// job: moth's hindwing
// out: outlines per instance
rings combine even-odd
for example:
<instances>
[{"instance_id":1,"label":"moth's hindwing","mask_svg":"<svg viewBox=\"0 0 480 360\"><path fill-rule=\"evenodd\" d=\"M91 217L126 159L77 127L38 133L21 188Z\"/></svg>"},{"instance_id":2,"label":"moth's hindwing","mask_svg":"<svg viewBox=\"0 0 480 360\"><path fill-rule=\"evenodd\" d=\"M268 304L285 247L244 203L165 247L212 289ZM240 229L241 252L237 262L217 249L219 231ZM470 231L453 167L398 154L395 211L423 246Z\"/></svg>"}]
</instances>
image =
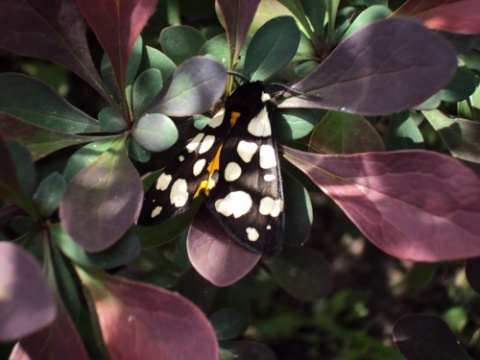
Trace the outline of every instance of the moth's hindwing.
<instances>
[{"instance_id":1,"label":"moth's hindwing","mask_svg":"<svg viewBox=\"0 0 480 360\"><path fill-rule=\"evenodd\" d=\"M207 198L206 203L210 211L232 238L249 249L268 255L275 255L281 250L284 236L284 202L280 169L277 150L271 126L269 102L262 103L260 110L253 116L248 111L244 116L239 109L239 114L234 110L227 108L226 113L231 112L238 118L228 137L224 140L220 154L220 161L218 181Z\"/></svg>"},{"instance_id":2,"label":"moth's hindwing","mask_svg":"<svg viewBox=\"0 0 480 360\"><path fill-rule=\"evenodd\" d=\"M165 169L156 181L145 194L142 209L137 224L142 226L146 226L161 223L187 210L194 199L208 188L212 188L216 181L210 174L209 167L213 165L212 160L218 152L221 142L230 129L230 125L224 121L223 111L216 114L210 121L203 131L196 135L192 140Z\"/></svg>"}]
</instances>

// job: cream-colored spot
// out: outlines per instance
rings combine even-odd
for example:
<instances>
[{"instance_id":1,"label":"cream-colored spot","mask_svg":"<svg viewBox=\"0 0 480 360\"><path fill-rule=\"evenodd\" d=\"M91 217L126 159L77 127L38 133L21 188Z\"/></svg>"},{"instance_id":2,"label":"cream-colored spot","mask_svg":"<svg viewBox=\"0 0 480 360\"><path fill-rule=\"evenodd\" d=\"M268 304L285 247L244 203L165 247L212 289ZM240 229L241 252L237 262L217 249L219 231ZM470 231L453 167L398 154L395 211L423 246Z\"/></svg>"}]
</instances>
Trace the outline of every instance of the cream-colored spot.
<instances>
[{"instance_id":1,"label":"cream-colored spot","mask_svg":"<svg viewBox=\"0 0 480 360\"><path fill-rule=\"evenodd\" d=\"M171 189L170 196L170 202L176 207L181 207L185 205L188 200L189 196L187 189L187 183L185 179L177 179L173 184Z\"/></svg>"},{"instance_id":2,"label":"cream-colored spot","mask_svg":"<svg viewBox=\"0 0 480 360\"><path fill-rule=\"evenodd\" d=\"M258 240L259 236L259 234L257 230L255 228L251 227L247 227L246 230L248 240L253 242Z\"/></svg>"},{"instance_id":3,"label":"cream-colored spot","mask_svg":"<svg viewBox=\"0 0 480 360\"><path fill-rule=\"evenodd\" d=\"M231 163L228 163L224 171L224 176L226 181L232 182L236 180L240 177L242 173L242 169L241 168L238 164L234 162L229 162Z\"/></svg>"},{"instance_id":4,"label":"cream-colored spot","mask_svg":"<svg viewBox=\"0 0 480 360\"><path fill-rule=\"evenodd\" d=\"M215 141L215 136L211 135L207 135L203 140L200 146L199 153L200 154L202 154L208 151L213 145Z\"/></svg>"},{"instance_id":5,"label":"cream-colored spot","mask_svg":"<svg viewBox=\"0 0 480 360\"><path fill-rule=\"evenodd\" d=\"M250 142L242 140L238 143L237 150L237 152L240 157L245 163L249 163L258 149L258 145L254 142Z\"/></svg>"},{"instance_id":6,"label":"cream-colored spot","mask_svg":"<svg viewBox=\"0 0 480 360\"><path fill-rule=\"evenodd\" d=\"M261 99L263 103L264 101L264 103L270 100L271 100L271 96L267 93L263 92L262 93Z\"/></svg>"},{"instance_id":7,"label":"cream-colored spot","mask_svg":"<svg viewBox=\"0 0 480 360\"><path fill-rule=\"evenodd\" d=\"M252 205L252 201L251 196L247 193L243 191L236 191L228 194L225 198L215 201L214 205L217 212L227 217L233 215L234 218L238 218L247 213L251 209Z\"/></svg>"},{"instance_id":8,"label":"cream-colored spot","mask_svg":"<svg viewBox=\"0 0 480 360\"><path fill-rule=\"evenodd\" d=\"M260 167L264 169L267 169L272 168L277 166L277 162L276 158L275 149L270 145L262 145L260 148Z\"/></svg>"},{"instance_id":9,"label":"cream-colored spot","mask_svg":"<svg viewBox=\"0 0 480 360\"><path fill-rule=\"evenodd\" d=\"M265 106L259 113L259 114L252 119L248 125L247 130L251 135L259 137L264 137L271 136L272 134L270 122L266 108Z\"/></svg>"},{"instance_id":10,"label":"cream-colored spot","mask_svg":"<svg viewBox=\"0 0 480 360\"><path fill-rule=\"evenodd\" d=\"M271 225L267 225L266 228L267 230L271 230L272 229Z\"/></svg>"},{"instance_id":11,"label":"cream-colored spot","mask_svg":"<svg viewBox=\"0 0 480 360\"><path fill-rule=\"evenodd\" d=\"M172 179L172 176L164 173L162 173L157 180L156 185L156 189L162 191L166 190L168 187Z\"/></svg>"},{"instance_id":12,"label":"cream-colored spot","mask_svg":"<svg viewBox=\"0 0 480 360\"><path fill-rule=\"evenodd\" d=\"M273 174L266 174L264 175L264 179L266 182L270 182L275 180L276 178L277 177Z\"/></svg>"},{"instance_id":13,"label":"cream-colored spot","mask_svg":"<svg viewBox=\"0 0 480 360\"><path fill-rule=\"evenodd\" d=\"M182 162L186 159L185 158L183 155L179 155L178 158L179 161Z\"/></svg>"},{"instance_id":14,"label":"cream-colored spot","mask_svg":"<svg viewBox=\"0 0 480 360\"><path fill-rule=\"evenodd\" d=\"M273 217L277 217L283 209L283 203L281 199L274 200L273 198L269 197L265 197L261 199L259 207L259 212L263 215L269 215Z\"/></svg>"},{"instance_id":15,"label":"cream-colored spot","mask_svg":"<svg viewBox=\"0 0 480 360\"><path fill-rule=\"evenodd\" d=\"M213 118L209 121L208 126L211 128L216 128L220 126L223 122L224 114L225 113L224 109L221 109L221 110L217 112Z\"/></svg>"},{"instance_id":16,"label":"cream-colored spot","mask_svg":"<svg viewBox=\"0 0 480 360\"><path fill-rule=\"evenodd\" d=\"M206 164L206 159L200 159L196 161L193 167L193 172L194 176L198 176L203 170Z\"/></svg>"},{"instance_id":17,"label":"cream-colored spot","mask_svg":"<svg viewBox=\"0 0 480 360\"><path fill-rule=\"evenodd\" d=\"M204 136L204 133L198 133L194 138L186 147L187 151L190 153L191 153L196 150Z\"/></svg>"},{"instance_id":18,"label":"cream-colored spot","mask_svg":"<svg viewBox=\"0 0 480 360\"><path fill-rule=\"evenodd\" d=\"M161 212L163 208L160 206L158 206L154 208L151 213L151 218L153 218L159 215Z\"/></svg>"}]
</instances>

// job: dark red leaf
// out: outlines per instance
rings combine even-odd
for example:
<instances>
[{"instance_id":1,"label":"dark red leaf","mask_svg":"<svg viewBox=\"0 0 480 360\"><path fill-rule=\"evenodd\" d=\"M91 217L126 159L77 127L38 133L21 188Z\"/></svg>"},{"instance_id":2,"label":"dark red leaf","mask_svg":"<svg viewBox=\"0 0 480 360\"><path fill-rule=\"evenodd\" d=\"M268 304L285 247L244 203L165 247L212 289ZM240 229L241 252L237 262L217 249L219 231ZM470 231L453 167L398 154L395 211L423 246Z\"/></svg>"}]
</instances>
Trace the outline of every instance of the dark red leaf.
<instances>
[{"instance_id":1,"label":"dark red leaf","mask_svg":"<svg viewBox=\"0 0 480 360\"><path fill-rule=\"evenodd\" d=\"M115 141L110 148L101 155L90 165L77 174L69 183L62 197L60 204L60 215L64 229L80 247L91 252L96 252L106 249L122 237L133 224L140 211L143 195L143 191L140 176L127 156L125 150L125 139L121 138Z\"/></svg>"},{"instance_id":2,"label":"dark red leaf","mask_svg":"<svg viewBox=\"0 0 480 360\"><path fill-rule=\"evenodd\" d=\"M439 318L427 315L410 315L400 319L394 324L393 336L395 344L407 360L448 360L452 359L461 360L472 360L461 347L451 331L445 322Z\"/></svg>"},{"instance_id":3,"label":"dark red leaf","mask_svg":"<svg viewBox=\"0 0 480 360\"><path fill-rule=\"evenodd\" d=\"M157 0L99 0L95 1L85 0L77 0L78 4L83 14L92 28L106 53L112 65L117 82L122 92L124 92L127 67L131 52L135 41L155 9Z\"/></svg>"},{"instance_id":4,"label":"dark red leaf","mask_svg":"<svg viewBox=\"0 0 480 360\"><path fill-rule=\"evenodd\" d=\"M301 170L338 204L370 241L387 253L402 259L427 262L450 260L476 256L480 256L480 244L478 235L480 231L480 201L480 178L468 168L453 158L437 153L420 150L355 154L356 155L324 155L308 153L286 148L284 157Z\"/></svg>"},{"instance_id":5,"label":"dark red leaf","mask_svg":"<svg viewBox=\"0 0 480 360\"><path fill-rule=\"evenodd\" d=\"M311 73L292 87L312 97L291 97L281 103L280 107L301 107L330 109L359 114L370 115L388 114L410 108L422 102L446 85L454 74L457 67L457 57L449 44L440 36L413 20L402 18L393 18L376 22L359 30L340 43L330 56Z\"/></svg>"},{"instance_id":6,"label":"dark red leaf","mask_svg":"<svg viewBox=\"0 0 480 360\"><path fill-rule=\"evenodd\" d=\"M75 0L56 1L47 3L42 0L1 0L0 5L0 48L17 54L44 59L60 64L74 72L85 80L107 99L108 97L102 88L102 84L91 58L87 43L85 25Z\"/></svg>"},{"instance_id":7,"label":"dark red leaf","mask_svg":"<svg viewBox=\"0 0 480 360\"><path fill-rule=\"evenodd\" d=\"M8 242L0 242L0 294L1 299L0 314L0 341L11 341L26 336L50 324L55 318L57 311L55 302L41 268L36 259L21 247Z\"/></svg>"},{"instance_id":8,"label":"dark red leaf","mask_svg":"<svg viewBox=\"0 0 480 360\"><path fill-rule=\"evenodd\" d=\"M158 287L121 278L98 273L94 276L79 269L79 274L84 284L88 289L93 298L103 337L113 359L172 360L184 359L207 360L214 360L218 358L218 346L214 331L210 323L206 317L193 303L179 295Z\"/></svg>"},{"instance_id":9,"label":"dark red leaf","mask_svg":"<svg viewBox=\"0 0 480 360\"><path fill-rule=\"evenodd\" d=\"M238 58L243 46L251 24L261 0L218 0L217 3L223 15L224 25L227 35L230 50L232 65Z\"/></svg>"},{"instance_id":10,"label":"dark red leaf","mask_svg":"<svg viewBox=\"0 0 480 360\"><path fill-rule=\"evenodd\" d=\"M480 4L478 0L411 0L404 3L393 15L407 16L411 17L432 29L462 34L480 34Z\"/></svg>"},{"instance_id":11,"label":"dark red leaf","mask_svg":"<svg viewBox=\"0 0 480 360\"><path fill-rule=\"evenodd\" d=\"M56 318L51 325L31 335L21 339L16 345L8 360L16 360L29 359L40 360L63 359L67 353L69 360L88 360L89 358L81 339L76 330L74 325L62 303L57 299L58 314Z\"/></svg>"},{"instance_id":12,"label":"dark red leaf","mask_svg":"<svg viewBox=\"0 0 480 360\"><path fill-rule=\"evenodd\" d=\"M190 261L196 270L205 278L217 286L227 286L236 282L242 278L256 265L260 258L260 255L243 248L232 241L214 218L208 213L207 209L203 207L197 213L191 226L188 234L187 243L187 249Z\"/></svg>"}]
</instances>

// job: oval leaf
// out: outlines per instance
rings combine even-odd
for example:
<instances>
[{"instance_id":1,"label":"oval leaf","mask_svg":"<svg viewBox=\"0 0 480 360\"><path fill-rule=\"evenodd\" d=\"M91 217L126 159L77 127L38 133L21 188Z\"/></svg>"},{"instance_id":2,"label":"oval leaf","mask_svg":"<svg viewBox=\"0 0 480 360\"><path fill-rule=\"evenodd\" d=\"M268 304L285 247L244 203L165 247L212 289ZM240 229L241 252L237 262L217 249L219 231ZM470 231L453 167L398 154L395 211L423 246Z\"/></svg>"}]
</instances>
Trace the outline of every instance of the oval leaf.
<instances>
[{"instance_id":1,"label":"oval leaf","mask_svg":"<svg viewBox=\"0 0 480 360\"><path fill-rule=\"evenodd\" d=\"M159 152L164 151L173 146L178 139L178 131L176 125L168 116L158 113L150 113L141 117L135 124L132 134L136 141L145 149L152 152Z\"/></svg>"},{"instance_id":2,"label":"oval leaf","mask_svg":"<svg viewBox=\"0 0 480 360\"><path fill-rule=\"evenodd\" d=\"M222 352L228 351L228 355L224 359L239 359L272 360L276 360L278 359L273 352L273 351L264 345L257 343L250 342L244 341L222 341L220 344Z\"/></svg>"},{"instance_id":3,"label":"oval leaf","mask_svg":"<svg viewBox=\"0 0 480 360\"><path fill-rule=\"evenodd\" d=\"M198 211L190 228L187 240L187 249L189 258L194 268L205 278L217 286L227 286L236 282L245 276L257 263L261 256L246 249L238 245L231 240L217 221L207 211L204 207Z\"/></svg>"},{"instance_id":4,"label":"oval leaf","mask_svg":"<svg viewBox=\"0 0 480 360\"><path fill-rule=\"evenodd\" d=\"M282 288L294 297L303 301L312 301L317 300L327 295L331 291L333 284L333 275L329 264L323 256L313 249L296 247L285 248L279 256L264 261L271 271L272 275Z\"/></svg>"},{"instance_id":5,"label":"oval leaf","mask_svg":"<svg viewBox=\"0 0 480 360\"><path fill-rule=\"evenodd\" d=\"M279 106L283 107L301 107L330 109L365 115L381 115L404 110L419 104L446 85L454 74L457 66L457 57L445 39L412 20L392 18L376 22L359 30L345 40L309 75L295 84L293 88L309 95L308 97L293 97L286 100Z\"/></svg>"},{"instance_id":6,"label":"oval leaf","mask_svg":"<svg viewBox=\"0 0 480 360\"><path fill-rule=\"evenodd\" d=\"M300 32L293 18L289 16L285 16L275 18L267 22L256 32L249 45L246 54L244 68L245 76L252 80L265 80L287 65L294 56L297 50L300 40Z\"/></svg>"},{"instance_id":7,"label":"oval leaf","mask_svg":"<svg viewBox=\"0 0 480 360\"><path fill-rule=\"evenodd\" d=\"M40 266L34 257L18 246L7 242L0 242L0 300L1 304L0 313L0 341L9 341L26 336L50 324L56 318L56 305L53 297Z\"/></svg>"},{"instance_id":8,"label":"oval leaf","mask_svg":"<svg viewBox=\"0 0 480 360\"><path fill-rule=\"evenodd\" d=\"M301 170L318 186L342 208L346 214L370 241L390 255L407 260L433 262L479 256L478 235L480 231L480 204L477 200L480 196L480 179L468 168L453 158L433 152L418 150L381 153L367 153L351 155L323 155L307 153L292 149L286 147L285 158Z\"/></svg>"},{"instance_id":9,"label":"oval leaf","mask_svg":"<svg viewBox=\"0 0 480 360\"><path fill-rule=\"evenodd\" d=\"M398 320L394 325L393 336L396 345L401 352L407 359L438 360L449 360L453 359L460 360L472 360L461 347L451 331L445 322L437 317L426 315L413 315L406 316Z\"/></svg>"},{"instance_id":10,"label":"oval leaf","mask_svg":"<svg viewBox=\"0 0 480 360\"><path fill-rule=\"evenodd\" d=\"M60 215L65 230L77 244L87 251L96 252L106 249L117 241L132 226L140 211L143 193L140 177L125 153L125 139L119 139L113 143L109 150L100 155L94 162L79 173L70 181L62 197L60 205Z\"/></svg>"},{"instance_id":11,"label":"oval leaf","mask_svg":"<svg viewBox=\"0 0 480 360\"><path fill-rule=\"evenodd\" d=\"M223 94L225 87L227 74L225 68L218 62L205 57L193 57L183 63L177 68L172 77L169 86L165 89L152 101L153 108L149 108L149 112L154 112L163 113L169 116L178 117L189 116L203 112L209 109L219 98Z\"/></svg>"},{"instance_id":12,"label":"oval leaf","mask_svg":"<svg viewBox=\"0 0 480 360\"><path fill-rule=\"evenodd\" d=\"M202 34L196 29L189 26L181 25L173 26L163 29L160 34L160 44L163 51L174 63L178 65L192 57L199 54L199 50L206 41Z\"/></svg>"},{"instance_id":13,"label":"oval leaf","mask_svg":"<svg viewBox=\"0 0 480 360\"><path fill-rule=\"evenodd\" d=\"M202 312L192 303L179 295L158 287L103 274L96 277L78 269L79 276L92 295L104 339L113 359L174 360L182 359L212 360L218 358L218 349L217 340L211 324Z\"/></svg>"}]
</instances>

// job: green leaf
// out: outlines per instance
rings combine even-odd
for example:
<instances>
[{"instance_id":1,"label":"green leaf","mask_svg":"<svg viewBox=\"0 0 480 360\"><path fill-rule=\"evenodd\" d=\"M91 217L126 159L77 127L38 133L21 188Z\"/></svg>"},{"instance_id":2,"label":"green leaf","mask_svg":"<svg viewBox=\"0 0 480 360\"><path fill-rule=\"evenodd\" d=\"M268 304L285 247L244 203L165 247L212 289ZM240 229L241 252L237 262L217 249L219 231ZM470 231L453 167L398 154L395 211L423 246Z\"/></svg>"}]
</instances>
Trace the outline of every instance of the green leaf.
<instances>
[{"instance_id":1,"label":"green leaf","mask_svg":"<svg viewBox=\"0 0 480 360\"><path fill-rule=\"evenodd\" d=\"M174 72L176 68L175 64L170 58L160 51L152 47L146 46L143 60L142 61L142 69L148 70L146 69L154 68L160 70L162 74L162 79L165 81L169 79Z\"/></svg>"},{"instance_id":2,"label":"green leaf","mask_svg":"<svg viewBox=\"0 0 480 360\"><path fill-rule=\"evenodd\" d=\"M243 313L238 310L234 308L223 308L210 316L210 320L217 336L217 340L229 340L237 337L243 334L248 325L248 320Z\"/></svg>"},{"instance_id":3,"label":"green leaf","mask_svg":"<svg viewBox=\"0 0 480 360\"><path fill-rule=\"evenodd\" d=\"M61 199L59 213L64 228L77 244L87 251L92 252L98 252L104 250L112 245L122 237L134 223L140 211L143 195L141 180L138 173L126 155L125 138L120 138L111 144L111 147L90 164L71 179Z\"/></svg>"},{"instance_id":4,"label":"green leaf","mask_svg":"<svg viewBox=\"0 0 480 360\"><path fill-rule=\"evenodd\" d=\"M199 54L200 49L206 40L199 31L189 26L181 25L173 26L163 29L160 35L160 44L163 50L168 57L173 60L174 63L178 65L192 57Z\"/></svg>"},{"instance_id":5,"label":"green leaf","mask_svg":"<svg viewBox=\"0 0 480 360\"><path fill-rule=\"evenodd\" d=\"M331 290L333 283L333 275L331 271L330 266L324 257L318 252L308 248L294 247L290 248L285 248L280 255L280 256L264 260L275 279L283 289L296 298L305 301L312 301L317 300L327 295Z\"/></svg>"},{"instance_id":6,"label":"green leaf","mask_svg":"<svg viewBox=\"0 0 480 360\"><path fill-rule=\"evenodd\" d=\"M364 117L340 112L330 111L315 128L310 139L310 145L316 152L325 153L348 154L372 151L380 151L384 150L384 145L381 138L373 127Z\"/></svg>"},{"instance_id":7,"label":"green leaf","mask_svg":"<svg viewBox=\"0 0 480 360\"><path fill-rule=\"evenodd\" d=\"M227 70L228 66L229 56L228 49L228 45L227 38L225 34L220 34L207 41L199 50L199 55L210 55L223 65Z\"/></svg>"},{"instance_id":8,"label":"green leaf","mask_svg":"<svg viewBox=\"0 0 480 360\"><path fill-rule=\"evenodd\" d=\"M359 14L358 16L352 23L348 29L343 35L343 39L347 37L356 31L365 26L375 21L384 19L390 16L392 12L387 6L379 5L375 5L370 7L369 7Z\"/></svg>"},{"instance_id":9,"label":"green leaf","mask_svg":"<svg viewBox=\"0 0 480 360\"><path fill-rule=\"evenodd\" d=\"M53 213L57 210L59 205L60 199L66 187L66 182L63 176L57 172L52 172L45 178L42 181L39 185L33 197L33 199L41 215L47 218L53 215Z\"/></svg>"},{"instance_id":10,"label":"green leaf","mask_svg":"<svg viewBox=\"0 0 480 360\"><path fill-rule=\"evenodd\" d=\"M444 89L440 90L440 94L441 100L448 102L458 102L462 100L466 99L472 94L473 94L476 88L475 77L470 73L468 69L461 67L459 67L452 80L448 83Z\"/></svg>"},{"instance_id":11,"label":"green leaf","mask_svg":"<svg viewBox=\"0 0 480 360\"><path fill-rule=\"evenodd\" d=\"M168 116L158 113L150 113L141 117L135 124L132 134L135 140L145 149L152 152L159 152L164 151L174 145L178 138L178 131L176 125Z\"/></svg>"},{"instance_id":12,"label":"green leaf","mask_svg":"<svg viewBox=\"0 0 480 360\"><path fill-rule=\"evenodd\" d=\"M271 20L266 23L256 32L247 49L244 67L244 74L251 80L265 80L287 65L294 56L298 48L300 40L300 32L293 18L288 16L283 16Z\"/></svg>"},{"instance_id":13,"label":"green leaf","mask_svg":"<svg viewBox=\"0 0 480 360\"><path fill-rule=\"evenodd\" d=\"M124 131L128 129L128 124L121 114L119 114L117 110L111 107L106 107L101 110L98 115L98 119L103 131L106 132L120 132Z\"/></svg>"},{"instance_id":14,"label":"green leaf","mask_svg":"<svg viewBox=\"0 0 480 360\"><path fill-rule=\"evenodd\" d=\"M127 152L128 156L132 158L134 160L139 162L144 163L148 162L151 158L151 153L147 150L142 147L133 137L129 137L128 141L127 142Z\"/></svg>"},{"instance_id":15,"label":"green leaf","mask_svg":"<svg viewBox=\"0 0 480 360\"><path fill-rule=\"evenodd\" d=\"M0 75L0 109L2 111L20 118L32 124L38 125L48 129L69 133L75 133L96 132L101 131L98 123L92 118L68 103L62 98L50 87L39 81L20 74L6 73Z\"/></svg>"},{"instance_id":16,"label":"green leaf","mask_svg":"<svg viewBox=\"0 0 480 360\"><path fill-rule=\"evenodd\" d=\"M108 269L117 267L125 264L135 259L141 250L139 241L135 234L131 231L127 232L117 243L103 251L95 253L89 253L77 245L62 227L59 222L50 226L50 230L52 238L65 255L81 266L100 269Z\"/></svg>"},{"instance_id":17,"label":"green leaf","mask_svg":"<svg viewBox=\"0 0 480 360\"><path fill-rule=\"evenodd\" d=\"M393 114L390 118L389 127L387 138L387 144L388 150L417 149L425 148L424 140L416 122L407 112Z\"/></svg>"},{"instance_id":18,"label":"green leaf","mask_svg":"<svg viewBox=\"0 0 480 360\"><path fill-rule=\"evenodd\" d=\"M136 40L133 47L128 64L126 75L126 83L125 81L126 86L125 91L127 100L129 104L129 108L132 109L132 87L134 82L142 60L143 46L143 41L140 35Z\"/></svg>"},{"instance_id":19,"label":"green leaf","mask_svg":"<svg viewBox=\"0 0 480 360\"><path fill-rule=\"evenodd\" d=\"M290 109L286 111L280 109L276 112L275 110L273 123L276 124L276 136L282 139L289 140L295 140L300 139L308 135L313 129L325 112L326 111L314 111L307 109Z\"/></svg>"},{"instance_id":20,"label":"green leaf","mask_svg":"<svg viewBox=\"0 0 480 360\"><path fill-rule=\"evenodd\" d=\"M162 74L160 70L153 68L148 69L141 73L135 81L132 92L132 103L133 111L135 119L138 119L144 112L147 106L158 94L163 87L163 83Z\"/></svg>"}]
</instances>

